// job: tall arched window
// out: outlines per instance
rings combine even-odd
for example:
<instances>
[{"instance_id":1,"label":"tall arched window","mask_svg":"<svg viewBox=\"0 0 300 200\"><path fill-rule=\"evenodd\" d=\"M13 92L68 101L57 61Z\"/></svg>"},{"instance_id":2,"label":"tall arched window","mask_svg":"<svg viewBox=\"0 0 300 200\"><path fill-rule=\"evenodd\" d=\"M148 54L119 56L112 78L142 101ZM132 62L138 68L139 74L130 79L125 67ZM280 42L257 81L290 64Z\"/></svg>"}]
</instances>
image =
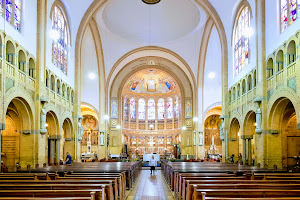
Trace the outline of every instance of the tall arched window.
<instances>
[{"instance_id":1,"label":"tall arched window","mask_svg":"<svg viewBox=\"0 0 300 200\"><path fill-rule=\"evenodd\" d=\"M132 98L130 100L130 119L136 119L136 110L135 106L136 106L135 100L136 99Z\"/></svg>"},{"instance_id":2,"label":"tall arched window","mask_svg":"<svg viewBox=\"0 0 300 200\"><path fill-rule=\"evenodd\" d=\"M146 107L145 100L143 99L139 99L138 102L138 119L141 120L145 120L145 115Z\"/></svg>"},{"instance_id":3,"label":"tall arched window","mask_svg":"<svg viewBox=\"0 0 300 200\"><path fill-rule=\"evenodd\" d=\"M167 102L167 117L168 119L172 119L173 117L173 99L171 98L169 98Z\"/></svg>"},{"instance_id":4,"label":"tall arched window","mask_svg":"<svg viewBox=\"0 0 300 200\"><path fill-rule=\"evenodd\" d=\"M174 110L175 114L175 118L179 118L179 98L177 97L176 96Z\"/></svg>"},{"instance_id":5,"label":"tall arched window","mask_svg":"<svg viewBox=\"0 0 300 200\"><path fill-rule=\"evenodd\" d=\"M6 21L14 25L15 29L19 31L20 30L21 20L21 15L22 1L20 0L0 0L0 10L1 16L5 17Z\"/></svg>"},{"instance_id":6,"label":"tall arched window","mask_svg":"<svg viewBox=\"0 0 300 200\"><path fill-rule=\"evenodd\" d=\"M14 26L16 30L20 30L21 16L21 0L14 0L15 4L14 15Z\"/></svg>"},{"instance_id":7,"label":"tall arched window","mask_svg":"<svg viewBox=\"0 0 300 200\"><path fill-rule=\"evenodd\" d=\"M66 19L64 16L62 9L57 6L55 6L52 15L52 30L55 30L59 32L59 37L57 41L53 40L52 49L52 60L53 64L60 68L60 69L63 73L67 75L68 59L68 54L69 36L69 32Z\"/></svg>"},{"instance_id":8,"label":"tall arched window","mask_svg":"<svg viewBox=\"0 0 300 200\"><path fill-rule=\"evenodd\" d=\"M234 65L234 75L237 75L244 67L248 65L249 61L249 38L247 35L247 31L249 30L250 24L250 15L249 10L247 6L245 6L240 13L240 14L236 23L235 31L234 36L234 60L235 64Z\"/></svg>"},{"instance_id":9,"label":"tall arched window","mask_svg":"<svg viewBox=\"0 0 300 200\"><path fill-rule=\"evenodd\" d=\"M280 9L281 27L281 32L282 32L299 17L300 17L300 0L281 0L280 3Z\"/></svg>"},{"instance_id":10,"label":"tall arched window","mask_svg":"<svg viewBox=\"0 0 300 200\"><path fill-rule=\"evenodd\" d=\"M6 21L11 22L12 18L12 12L13 4L12 0L5 0L6 5L5 6L5 10L6 10L5 14L6 18Z\"/></svg>"},{"instance_id":11,"label":"tall arched window","mask_svg":"<svg viewBox=\"0 0 300 200\"><path fill-rule=\"evenodd\" d=\"M150 99L148 102L148 120L155 120L155 103L154 99Z\"/></svg>"},{"instance_id":12,"label":"tall arched window","mask_svg":"<svg viewBox=\"0 0 300 200\"><path fill-rule=\"evenodd\" d=\"M159 99L158 102L157 108L158 106L157 111L158 109L157 113L158 111L158 119L160 120L165 119L165 110L164 99Z\"/></svg>"},{"instance_id":13,"label":"tall arched window","mask_svg":"<svg viewBox=\"0 0 300 200\"><path fill-rule=\"evenodd\" d=\"M127 99L128 98L124 97L124 120L128 120L128 106Z\"/></svg>"}]
</instances>

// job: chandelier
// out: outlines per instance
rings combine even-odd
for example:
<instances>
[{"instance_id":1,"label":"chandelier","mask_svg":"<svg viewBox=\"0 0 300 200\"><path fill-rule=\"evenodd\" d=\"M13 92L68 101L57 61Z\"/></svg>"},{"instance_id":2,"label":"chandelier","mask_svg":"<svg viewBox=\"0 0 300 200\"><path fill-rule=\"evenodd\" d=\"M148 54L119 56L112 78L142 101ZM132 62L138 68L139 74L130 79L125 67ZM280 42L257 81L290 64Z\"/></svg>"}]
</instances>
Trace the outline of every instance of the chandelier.
<instances>
[{"instance_id":1,"label":"chandelier","mask_svg":"<svg viewBox=\"0 0 300 200\"><path fill-rule=\"evenodd\" d=\"M142 0L144 3L149 4L156 4L160 2L162 0Z\"/></svg>"}]
</instances>

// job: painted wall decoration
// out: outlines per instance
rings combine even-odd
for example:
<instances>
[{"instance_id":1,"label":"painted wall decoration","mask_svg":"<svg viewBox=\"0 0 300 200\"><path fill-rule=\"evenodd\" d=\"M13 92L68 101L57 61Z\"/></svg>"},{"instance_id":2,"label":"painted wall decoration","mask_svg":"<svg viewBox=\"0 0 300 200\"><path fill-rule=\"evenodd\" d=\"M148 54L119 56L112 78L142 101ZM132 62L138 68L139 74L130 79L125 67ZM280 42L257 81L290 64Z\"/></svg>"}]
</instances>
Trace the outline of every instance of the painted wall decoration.
<instances>
[{"instance_id":1,"label":"painted wall decoration","mask_svg":"<svg viewBox=\"0 0 300 200\"><path fill-rule=\"evenodd\" d=\"M116 100L111 100L111 118L115 119L118 118L118 101Z\"/></svg>"},{"instance_id":2,"label":"painted wall decoration","mask_svg":"<svg viewBox=\"0 0 300 200\"><path fill-rule=\"evenodd\" d=\"M146 69L138 72L131 76L125 85L125 88L130 91L136 93L167 93L175 90L179 88L176 82L170 75L165 72L161 70L155 69Z\"/></svg>"},{"instance_id":3,"label":"painted wall decoration","mask_svg":"<svg viewBox=\"0 0 300 200\"><path fill-rule=\"evenodd\" d=\"M83 126L85 130L92 130L96 128L97 126L97 120L94 116L88 115L84 115L83 118Z\"/></svg>"},{"instance_id":4,"label":"painted wall decoration","mask_svg":"<svg viewBox=\"0 0 300 200\"><path fill-rule=\"evenodd\" d=\"M192 100L186 100L185 107L185 118L192 118Z\"/></svg>"}]
</instances>

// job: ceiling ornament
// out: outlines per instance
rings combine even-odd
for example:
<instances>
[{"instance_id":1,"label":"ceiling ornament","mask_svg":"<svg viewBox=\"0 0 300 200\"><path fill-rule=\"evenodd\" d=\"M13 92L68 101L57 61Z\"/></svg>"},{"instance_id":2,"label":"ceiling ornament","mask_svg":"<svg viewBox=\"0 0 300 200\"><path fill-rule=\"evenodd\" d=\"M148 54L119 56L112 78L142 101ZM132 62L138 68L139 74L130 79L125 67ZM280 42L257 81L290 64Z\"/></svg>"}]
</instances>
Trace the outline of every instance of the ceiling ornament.
<instances>
[{"instance_id":1,"label":"ceiling ornament","mask_svg":"<svg viewBox=\"0 0 300 200\"><path fill-rule=\"evenodd\" d=\"M142 0L144 3L149 4L156 4L160 2L162 0Z\"/></svg>"},{"instance_id":2,"label":"ceiling ornament","mask_svg":"<svg viewBox=\"0 0 300 200\"><path fill-rule=\"evenodd\" d=\"M174 91L178 89L178 85L174 79L167 73L158 69L149 68L141 70L140 70L130 77L128 81L126 82L125 87L128 91L136 93L153 94L166 93Z\"/></svg>"}]
</instances>

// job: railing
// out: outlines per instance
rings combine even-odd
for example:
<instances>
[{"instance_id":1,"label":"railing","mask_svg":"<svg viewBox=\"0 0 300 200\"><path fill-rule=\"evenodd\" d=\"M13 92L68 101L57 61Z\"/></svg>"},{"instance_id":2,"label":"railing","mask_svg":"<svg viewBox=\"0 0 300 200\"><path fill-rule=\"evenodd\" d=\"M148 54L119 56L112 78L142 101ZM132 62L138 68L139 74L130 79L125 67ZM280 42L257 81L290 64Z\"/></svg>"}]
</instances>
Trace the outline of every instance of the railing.
<instances>
[{"instance_id":1,"label":"railing","mask_svg":"<svg viewBox=\"0 0 300 200\"><path fill-rule=\"evenodd\" d=\"M273 88L274 80L274 78L273 77L269 77L267 80L267 86L268 90L272 88Z\"/></svg>"},{"instance_id":2,"label":"railing","mask_svg":"<svg viewBox=\"0 0 300 200\"><path fill-rule=\"evenodd\" d=\"M12 79L16 78L15 77L15 67L9 63L7 61L6 63L6 73L7 77L11 78Z\"/></svg>"},{"instance_id":3,"label":"railing","mask_svg":"<svg viewBox=\"0 0 300 200\"><path fill-rule=\"evenodd\" d=\"M296 69L296 62L293 62L292 64L287 67L287 77L291 77L295 75Z\"/></svg>"},{"instance_id":4,"label":"railing","mask_svg":"<svg viewBox=\"0 0 300 200\"><path fill-rule=\"evenodd\" d=\"M33 79L33 78L29 76L28 79L28 84L30 88L30 89L35 90L35 79Z\"/></svg>"},{"instance_id":5,"label":"railing","mask_svg":"<svg viewBox=\"0 0 300 200\"><path fill-rule=\"evenodd\" d=\"M281 85L279 84L283 83L284 79L284 72L283 74L284 70L280 71L276 74L276 86Z\"/></svg>"},{"instance_id":6,"label":"railing","mask_svg":"<svg viewBox=\"0 0 300 200\"><path fill-rule=\"evenodd\" d=\"M19 70L18 71L18 77L19 81L18 79L19 83L20 83L25 86L26 86L26 75L23 71Z\"/></svg>"},{"instance_id":7,"label":"railing","mask_svg":"<svg viewBox=\"0 0 300 200\"><path fill-rule=\"evenodd\" d=\"M50 97L50 100L55 101L55 92L51 90L50 91L50 95L49 93Z\"/></svg>"}]
</instances>

